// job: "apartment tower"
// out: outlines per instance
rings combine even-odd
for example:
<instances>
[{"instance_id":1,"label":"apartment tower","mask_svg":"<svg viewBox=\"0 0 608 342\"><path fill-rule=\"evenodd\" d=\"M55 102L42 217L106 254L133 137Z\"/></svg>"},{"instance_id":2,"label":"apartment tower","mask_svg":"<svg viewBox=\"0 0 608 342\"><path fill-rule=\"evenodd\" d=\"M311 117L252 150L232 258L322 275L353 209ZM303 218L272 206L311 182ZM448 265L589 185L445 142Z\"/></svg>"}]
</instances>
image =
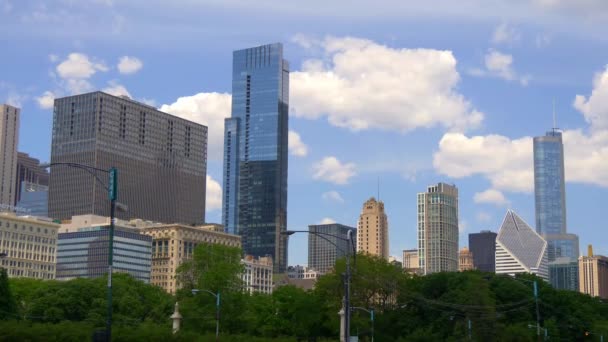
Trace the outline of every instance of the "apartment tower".
<instances>
[{"instance_id":1,"label":"apartment tower","mask_svg":"<svg viewBox=\"0 0 608 342\"><path fill-rule=\"evenodd\" d=\"M0 107L0 211L12 211L15 203L15 197L18 190L16 186L17 159L18 155L17 149L18 145L20 116L20 109L3 103Z\"/></svg>"}]
</instances>

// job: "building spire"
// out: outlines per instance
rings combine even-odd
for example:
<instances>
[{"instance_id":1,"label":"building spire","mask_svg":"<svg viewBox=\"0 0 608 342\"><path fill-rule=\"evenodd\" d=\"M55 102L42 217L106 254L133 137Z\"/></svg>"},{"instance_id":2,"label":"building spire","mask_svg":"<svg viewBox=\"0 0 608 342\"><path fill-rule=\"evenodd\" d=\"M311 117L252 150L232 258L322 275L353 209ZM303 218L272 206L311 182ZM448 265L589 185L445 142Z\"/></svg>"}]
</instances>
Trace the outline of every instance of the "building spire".
<instances>
[{"instance_id":1,"label":"building spire","mask_svg":"<svg viewBox=\"0 0 608 342\"><path fill-rule=\"evenodd\" d=\"M379 202L380 200L380 186L379 175L377 178L377 198Z\"/></svg>"},{"instance_id":2,"label":"building spire","mask_svg":"<svg viewBox=\"0 0 608 342\"><path fill-rule=\"evenodd\" d=\"M554 97L552 102L553 106L553 110L552 112L553 120L553 126L552 131L555 133L558 129L556 122L556 118L555 103L555 99Z\"/></svg>"}]
</instances>

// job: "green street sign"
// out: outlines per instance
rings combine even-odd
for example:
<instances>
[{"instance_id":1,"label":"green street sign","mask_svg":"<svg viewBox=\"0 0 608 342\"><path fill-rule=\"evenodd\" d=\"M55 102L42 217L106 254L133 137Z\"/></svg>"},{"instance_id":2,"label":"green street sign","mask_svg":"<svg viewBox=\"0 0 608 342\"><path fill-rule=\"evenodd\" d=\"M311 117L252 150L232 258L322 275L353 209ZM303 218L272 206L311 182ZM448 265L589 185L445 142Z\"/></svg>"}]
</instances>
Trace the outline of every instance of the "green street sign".
<instances>
[{"instance_id":1,"label":"green street sign","mask_svg":"<svg viewBox=\"0 0 608 342\"><path fill-rule=\"evenodd\" d=\"M112 202L113 201L117 199L117 169L115 168L111 168L109 172L109 198Z\"/></svg>"}]
</instances>

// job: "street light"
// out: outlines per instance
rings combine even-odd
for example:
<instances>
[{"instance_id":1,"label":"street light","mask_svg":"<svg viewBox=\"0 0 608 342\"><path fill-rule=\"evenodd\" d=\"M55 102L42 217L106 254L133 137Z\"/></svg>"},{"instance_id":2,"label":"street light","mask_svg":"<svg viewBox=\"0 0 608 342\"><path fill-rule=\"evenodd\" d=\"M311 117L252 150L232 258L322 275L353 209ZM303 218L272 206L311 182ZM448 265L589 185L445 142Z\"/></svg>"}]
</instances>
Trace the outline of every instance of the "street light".
<instances>
[{"instance_id":1,"label":"street light","mask_svg":"<svg viewBox=\"0 0 608 342\"><path fill-rule=\"evenodd\" d=\"M344 285L345 289L344 302L344 308L345 316L344 322L345 338L344 342L350 341L350 323L351 319L350 298L350 282L352 274L350 264L351 249L349 247L348 251L345 251L332 241L324 236L328 236L345 241L352 246L352 255L356 256L355 247L352 240L352 228L347 230L346 238L333 234L313 231L301 230L286 230L280 234L289 236L298 233L306 233L316 235L325 240L347 255L346 262L346 273L344 276Z\"/></svg>"},{"instance_id":2,"label":"street light","mask_svg":"<svg viewBox=\"0 0 608 342\"><path fill-rule=\"evenodd\" d=\"M193 289L191 290L193 295L197 295L200 291L206 292L212 295L216 298L216 341L219 341L219 333L220 313L220 292L215 293L211 291L203 289Z\"/></svg>"},{"instance_id":3,"label":"street light","mask_svg":"<svg viewBox=\"0 0 608 342\"><path fill-rule=\"evenodd\" d=\"M366 312L370 314L371 326L371 342L374 342L374 316L374 309L372 308L368 310L368 309L361 307L352 307L351 310L361 310Z\"/></svg>"},{"instance_id":4,"label":"street light","mask_svg":"<svg viewBox=\"0 0 608 342\"><path fill-rule=\"evenodd\" d=\"M108 170L82 164L67 162L58 162L54 163L43 163L38 166L43 169L58 166L63 166L81 169L89 173L107 190L110 202L110 223L108 243L108 273L107 296L107 311L106 334L106 340L111 342L112 324L112 284L113 262L113 247L114 239L115 217L115 212L117 208L121 211L126 211L127 209L126 205L117 203L118 184L117 179L117 168L113 167ZM97 172L107 173L109 177L108 186L98 177Z\"/></svg>"}]
</instances>

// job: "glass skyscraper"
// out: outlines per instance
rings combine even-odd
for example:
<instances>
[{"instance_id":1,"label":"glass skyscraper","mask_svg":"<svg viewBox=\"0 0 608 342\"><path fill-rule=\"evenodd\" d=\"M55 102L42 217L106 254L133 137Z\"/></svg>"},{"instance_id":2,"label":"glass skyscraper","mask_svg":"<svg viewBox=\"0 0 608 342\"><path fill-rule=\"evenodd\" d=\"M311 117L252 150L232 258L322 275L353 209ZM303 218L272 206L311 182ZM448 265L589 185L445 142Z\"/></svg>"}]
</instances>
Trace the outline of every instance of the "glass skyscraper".
<instances>
[{"instance_id":1,"label":"glass skyscraper","mask_svg":"<svg viewBox=\"0 0 608 342\"><path fill-rule=\"evenodd\" d=\"M554 264L553 270L557 270L556 260L566 260L565 267L569 264L568 259L576 260L579 256L579 243L577 234L567 234L565 187L564 156L562 137L562 133L553 128L545 136L535 137L533 141L534 157L535 210L536 218L536 231L544 237L548 244L548 261ZM558 277L551 276L552 285L557 288L563 288L564 284L575 284L575 281L552 281ZM577 290L576 288L569 286L565 289Z\"/></svg>"},{"instance_id":2,"label":"glass skyscraper","mask_svg":"<svg viewBox=\"0 0 608 342\"><path fill-rule=\"evenodd\" d=\"M273 256L275 272L281 273L285 271L287 264L287 238L279 233L286 230L287 214L288 125L289 81L289 66L287 61L283 59L283 44L276 43L235 51L233 56L232 117L225 120L222 220L227 232L240 235L244 254L256 256Z\"/></svg>"}]
</instances>

